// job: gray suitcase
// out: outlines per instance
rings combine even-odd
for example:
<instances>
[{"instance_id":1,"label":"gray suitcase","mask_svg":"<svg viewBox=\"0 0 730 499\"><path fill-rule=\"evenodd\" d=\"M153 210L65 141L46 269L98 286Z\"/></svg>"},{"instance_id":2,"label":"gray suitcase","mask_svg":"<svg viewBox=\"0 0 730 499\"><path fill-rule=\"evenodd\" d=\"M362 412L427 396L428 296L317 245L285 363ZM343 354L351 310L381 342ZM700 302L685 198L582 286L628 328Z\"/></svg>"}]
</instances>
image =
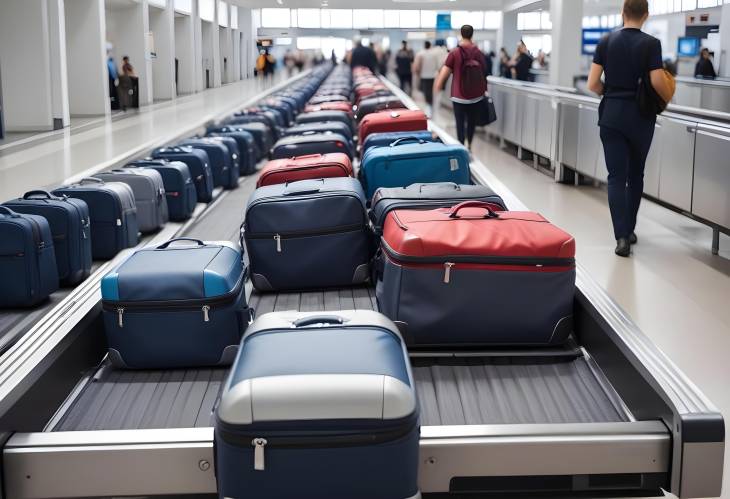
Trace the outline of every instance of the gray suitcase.
<instances>
[{"instance_id":1,"label":"gray suitcase","mask_svg":"<svg viewBox=\"0 0 730 499\"><path fill-rule=\"evenodd\" d=\"M169 221L169 215L163 180L159 172L150 168L124 168L100 173L93 176L108 182L121 182L126 184L133 190L137 211L137 217L140 233L150 233L160 229Z\"/></svg>"}]
</instances>

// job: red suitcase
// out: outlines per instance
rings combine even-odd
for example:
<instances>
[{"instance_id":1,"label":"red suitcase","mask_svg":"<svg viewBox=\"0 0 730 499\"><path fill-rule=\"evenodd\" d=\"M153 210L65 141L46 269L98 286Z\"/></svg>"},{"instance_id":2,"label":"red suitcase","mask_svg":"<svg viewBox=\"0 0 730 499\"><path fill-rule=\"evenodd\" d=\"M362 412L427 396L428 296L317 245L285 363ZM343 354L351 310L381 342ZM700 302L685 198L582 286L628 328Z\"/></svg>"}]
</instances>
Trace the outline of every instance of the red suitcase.
<instances>
[{"instance_id":1,"label":"red suitcase","mask_svg":"<svg viewBox=\"0 0 730 499\"><path fill-rule=\"evenodd\" d=\"M406 337L415 345L550 345L564 342L572 331L572 317L575 280L575 242L572 236L550 223L539 214L530 212L493 211L487 202L467 201L450 208L430 210L393 210L386 216L381 240L382 265L377 277L376 294L380 311L402 327Z\"/></svg>"},{"instance_id":2,"label":"red suitcase","mask_svg":"<svg viewBox=\"0 0 730 499\"><path fill-rule=\"evenodd\" d=\"M372 133L427 130L428 126L427 122L427 118L423 111L417 110L407 110L389 110L369 114L362 119L359 126L359 143L363 144L366 137Z\"/></svg>"},{"instance_id":3,"label":"red suitcase","mask_svg":"<svg viewBox=\"0 0 730 499\"><path fill-rule=\"evenodd\" d=\"M330 153L328 154L314 154L270 161L263 168L257 182L257 187L275 184L281 184L300 180L339 177L352 177L354 173L351 162L347 155L342 153Z\"/></svg>"},{"instance_id":4,"label":"red suitcase","mask_svg":"<svg viewBox=\"0 0 730 499\"><path fill-rule=\"evenodd\" d=\"M353 112L352 105L348 102L327 102L314 105L307 105L304 110L305 113L310 112L315 112L325 110L335 110L347 112L353 118Z\"/></svg>"}]
</instances>

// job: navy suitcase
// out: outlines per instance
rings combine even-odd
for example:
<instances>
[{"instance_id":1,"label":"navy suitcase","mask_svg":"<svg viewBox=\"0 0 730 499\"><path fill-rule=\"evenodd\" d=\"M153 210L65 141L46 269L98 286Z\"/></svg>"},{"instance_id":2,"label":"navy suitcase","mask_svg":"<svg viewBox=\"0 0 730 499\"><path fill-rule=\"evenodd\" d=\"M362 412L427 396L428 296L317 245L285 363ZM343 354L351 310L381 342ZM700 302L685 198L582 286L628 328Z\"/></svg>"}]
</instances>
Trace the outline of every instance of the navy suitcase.
<instances>
[{"instance_id":1,"label":"navy suitcase","mask_svg":"<svg viewBox=\"0 0 730 499\"><path fill-rule=\"evenodd\" d=\"M193 178L196 188L197 201L207 203L213 201L213 190L214 186L213 181L212 171L209 158L205 151L186 146L172 146L159 148L152 152L152 157L184 162L188 167Z\"/></svg>"},{"instance_id":2,"label":"navy suitcase","mask_svg":"<svg viewBox=\"0 0 730 499\"><path fill-rule=\"evenodd\" d=\"M213 185L216 187L220 186L226 189L238 188L238 176L233 170L232 159L226 146L221 142L206 138L194 138L181 141L178 145L184 146L188 146L205 151L209 159L213 177Z\"/></svg>"},{"instance_id":3,"label":"navy suitcase","mask_svg":"<svg viewBox=\"0 0 730 499\"><path fill-rule=\"evenodd\" d=\"M332 121L330 122L307 123L296 125L289 128L285 129L282 135L283 137L308 134L317 133L325 133L329 132L339 134L346 138L349 138L349 127L344 123L336 121ZM353 149L355 149L351 138L348 142Z\"/></svg>"},{"instance_id":4,"label":"navy suitcase","mask_svg":"<svg viewBox=\"0 0 730 499\"><path fill-rule=\"evenodd\" d=\"M279 98L269 98L262 102L261 106L276 112L282 117L282 121L279 123L281 127L288 127L294 120L294 107L291 103Z\"/></svg>"},{"instance_id":5,"label":"navy suitcase","mask_svg":"<svg viewBox=\"0 0 730 499\"><path fill-rule=\"evenodd\" d=\"M299 124L306 123L311 123L333 121L339 121L347 125L350 129L350 136L354 135L355 131L352 119L348 113L344 111L328 110L321 111L315 111L298 115L295 122Z\"/></svg>"},{"instance_id":6,"label":"navy suitcase","mask_svg":"<svg viewBox=\"0 0 730 499\"><path fill-rule=\"evenodd\" d=\"M241 336L249 320L249 311L246 305L244 283L244 270L240 251L228 242L204 242L192 239L181 238L172 240L156 247L149 247L138 250L103 278L101 284L104 322L108 343L110 358L116 366L131 368L163 368L226 365L234 359ZM181 241L193 244L173 244Z\"/></svg>"},{"instance_id":7,"label":"navy suitcase","mask_svg":"<svg viewBox=\"0 0 730 499\"><path fill-rule=\"evenodd\" d=\"M91 177L84 178L81 182L60 188L53 191L53 195L71 197L81 199L88 205L91 224L91 231L92 257L96 259L110 259L124 249L136 246L138 242L138 225L136 213L136 206L133 192L127 184L119 182L111 182L107 183L99 179Z\"/></svg>"},{"instance_id":8,"label":"navy suitcase","mask_svg":"<svg viewBox=\"0 0 730 499\"><path fill-rule=\"evenodd\" d=\"M250 262L251 280L256 288L263 291L286 289L306 289L352 285L364 282L368 278L369 238L364 196L359 182L352 177L300 181L261 187L255 190L248 203L243 226L243 235Z\"/></svg>"},{"instance_id":9,"label":"navy suitcase","mask_svg":"<svg viewBox=\"0 0 730 499\"><path fill-rule=\"evenodd\" d=\"M290 122L288 116L288 110L283 109L279 106L274 106L266 104L262 104L260 108L268 113L275 118L276 124L279 129L289 126Z\"/></svg>"},{"instance_id":10,"label":"navy suitcase","mask_svg":"<svg viewBox=\"0 0 730 499\"><path fill-rule=\"evenodd\" d=\"M135 168L128 169L117 169L96 174L93 176L107 182L123 182L133 190L137 212L137 220L140 232L145 233L151 233L161 229L169 220L168 208L163 181L160 174L155 169Z\"/></svg>"},{"instance_id":11,"label":"navy suitcase","mask_svg":"<svg viewBox=\"0 0 730 499\"><path fill-rule=\"evenodd\" d=\"M352 160L354 156L353 147L346 137L339 134L328 132L324 133L306 132L301 135L284 137L277 142L272 149L269 159L280 159L313 154L344 153Z\"/></svg>"},{"instance_id":12,"label":"navy suitcase","mask_svg":"<svg viewBox=\"0 0 730 499\"><path fill-rule=\"evenodd\" d=\"M434 137L431 131L424 130L422 131L390 132L382 132L370 134L366 137L365 141L360 145L361 149L360 152L362 157L370 147L377 147L388 146L397 140L402 139L409 139L413 141L418 141L422 140L426 142L440 142L440 139Z\"/></svg>"},{"instance_id":13,"label":"navy suitcase","mask_svg":"<svg viewBox=\"0 0 730 499\"><path fill-rule=\"evenodd\" d=\"M272 132L269 126L263 123L254 122L250 123L246 123L231 125L249 132L253 135L258 149L259 155L257 159L261 159L265 157L270 149L274 142Z\"/></svg>"},{"instance_id":14,"label":"navy suitcase","mask_svg":"<svg viewBox=\"0 0 730 499\"><path fill-rule=\"evenodd\" d=\"M238 356L223 387L215 418L216 471L219 497L269 499L420 499L418 487L419 449L419 414L414 380L404 342L393 322L374 311L351 310L323 313L278 312L262 315L250 325L242 341Z\"/></svg>"},{"instance_id":15,"label":"navy suitcase","mask_svg":"<svg viewBox=\"0 0 730 499\"><path fill-rule=\"evenodd\" d=\"M358 122L365 116L372 113L388 109L401 109L406 107L399 98L391 95L386 96L377 96L370 98L365 98L360 101L356 113L356 118Z\"/></svg>"},{"instance_id":16,"label":"navy suitcase","mask_svg":"<svg viewBox=\"0 0 730 499\"><path fill-rule=\"evenodd\" d=\"M345 95L336 93L318 93L309 100L308 104L312 105L316 105L325 103L330 102L349 102L349 94Z\"/></svg>"},{"instance_id":17,"label":"navy suitcase","mask_svg":"<svg viewBox=\"0 0 730 499\"><path fill-rule=\"evenodd\" d=\"M55 257L58 273L58 278L63 285L69 286L74 285L84 280L90 273L92 263L90 225L90 221L88 205L81 199L54 196L45 191L29 191L21 198L7 202L3 204L17 213L42 216L47 220L52 234Z\"/></svg>"},{"instance_id":18,"label":"navy suitcase","mask_svg":"<svg viewBox=\"0 0 730 499\"><path fill-rule=\"evenodd\" d=\"M156 170L162 177L168 208L169 219L173 221L183 221L190 218L195 209L197 202L196 188L188 167L183 161L169 161L165 159L145 159L143 160L136 160L126 164L125 168L148 168Z\"/></svg>"},{"instance_id":19,"label":"navy suitcase","mask_svg":"<svg viewBox=\"0 0 730 499\"><path fill-rule=\"evenodd\" d=\"M260 153L254 137L252 133L237 126L221 126L208 129L207 137L229 137L235 139L239 149L240 157L239 155L240 162L239 171L240 175L248 175L255 172Z\"/></svg>"},{"instance_id":20,"label":"navy suitcase","mask_svg":"<svg viewBox=\"0 0 730 499\"><path fill-rule=\"evenodd\" d=\"M241 175L241 168L240 164L241 156L238 144L235 138L226 136L215 136L213 137L203 137L203 138L212 140L220 143L226 146L230 158L231 168L230 177L232 182L234 178L237 185L238 179ZM198 136L197 138L202 138Z\"/></svg>"},{"instance_id":21,"label":"navy suitcase","mask_svg":"<svg viewBox=\"0 0 730 499\"><path fill-rule=\"evenodd\" d=\"M0 307L6 308L15 307L27 307L35 305L46 299L49 295L58 289L59 281L52 235L48 222L43 216L17 213L5 206L0 206L0 288Z\"/></svg>"},{"instance_id":22,"label":"navy suitcase","mask_svg":"<svg viewBox=\"0 0 730 499\"><path fill-rule=\"evenodd\" d=\"M248 113L235 115L225 121L226 124L235 125L241 125L241 126L250 124L259 123L266 126L270 135L272 141L278 140L279 134L279 130L275 118L270 115L258 112L254 113ZM256 133L255 131L251 133Z\"/></svg>"}]
</instances>

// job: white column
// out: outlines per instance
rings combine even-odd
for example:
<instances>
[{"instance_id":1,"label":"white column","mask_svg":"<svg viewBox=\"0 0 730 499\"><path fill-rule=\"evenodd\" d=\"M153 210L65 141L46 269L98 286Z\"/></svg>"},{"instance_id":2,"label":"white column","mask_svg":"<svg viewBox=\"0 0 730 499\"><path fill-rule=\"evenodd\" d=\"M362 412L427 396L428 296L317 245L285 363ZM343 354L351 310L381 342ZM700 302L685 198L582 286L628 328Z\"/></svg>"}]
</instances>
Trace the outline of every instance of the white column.
<instances>
[{"instance_id":1,"label":"white column","mask_svg":"<svg viewBox=\"0 0 730 499\"><path fill-rule=\"evenodd\" d=\"M106 36L105 5L104 0L70 0L65 3L67 65L68 73L69 101L71 115L101 115L110 113L108 75L106 60Z\"/></svg>"},{"instance_id":2,"label":"white column","mask_svg":"<svg viewBox=\"0 0 730 499\"><path fill-rule=\"evenodd\" d=\"M205 89L205 73L203 67L203 47L202 24L199 13L198 5L198 1L194 0L192 3L192 18L194 37L194 45L195 53L194 62L196 74L196 91L200 91Z\"/></svg>"},{"instance_id":3,"label":"white column","mask_svg":"<svg viewBox=\"0 0 730 499\"><path fill-rule=\"evenodd\" d=\"M152 68L153 92L155 100L170 100L176 96L175 81L175 32L173 0L167 0L165 8L161 9L150 7L149 13L150 29L153 35L156 58L151 60Z\"/></svg>"},{"instance_id":4,"label":"white column","mask_svg":"<svg viewBox=\"0 0 730 499\"><path fill-rule=\"evenodd\" d=\"M511 56L515 54L517 46L521 39L521 34L517 29L517 11L502 12L502 21L497 36L497 45L495 52L499 58L499 50L504 47ZM498 57L495 63L498 67Z\"/></svg>"},{"instance_id":5,"label":"white column","mask_svg":"<svg viewBox=\"0 0 730 499\"><path fill-rule=\"evenodd\" d=\"M724 77L730 77L730 3L726 2L722 7L720 25L720 53L719 57L720 71L720 75Z\"/></svg>"},{"instance_id":6,"label":"white column","mask_svg":"<svg viewBox=\"0 0 730 499\"><path fill-rule=\"evenodd\" d=\"M220 62L222 83L229 83L234 81L233 64L232 31L229 27L220 26L219 29L220 51Z\"/></svg>"},{"instance_id":7,"label":"white column","mask_svg":"<svg viewBox=\"0 0 730 499\"><path fill-rule=\"evenodd\" d=\"M550 0L550 10L552 26L552 51L550 59L550 85L573 86L573 78L579 73L581 56L581 38L583 7L583 2L572 0Z\"/></svg>"},{"instance_id":8,"label":"white column","mask_svg":"<svg viewBox=\"0 0 730 499\"><path fill-rule=\"evenodd\" d=\"M217 0L214 2L215 8L214 22L212 24L210 32L210 40L212 52L212 87L221 87L221 71L222 63L219 32L220 28L218 21L219 2Z\"/></svg>"},{"instance_id":9,"label":"white column","mask_svg":"<svg viewBox=\"0 0 730 499\"><path fill-rule=\"evenodd\" d=\"M242 79L241 64L241 31L235 28L232 32L232 62L233 80L236 81Z\"/></svg>"},{"instance_id":10,"label":"white column","mask_svg":"<svg viewBox=\"0 0 730 499\"><path fill-rule=\"evenodd\" d=\"M139 106L151 104L153 97L152 70L149 55L147 37L149 30L149 10L147 0L142 0L127 6L114 8L107 11L108 30L106 34L108 39L113 45L113 53L121 71L122 57L127 55L138 76L139 94Z\"/></svg>"},{"instance_id":11,"label":"white column","mask_svg":"<svg viewBox=\"0 0 730 499\"><path fill-rule=\"evenodd\" d=\"M255 42L257 35L251 8L239 8L239 28L242 33L241 57L242 73L246 79L253 76L253 71L256 55L256 47Z\"/></svg>"},{"instance_id":12,"label":"white column","mask_svg":"<svg viewBox=\"0 0 730 499\"><path fill-rule=\"evenodd\" d=\"M199 80L195 55L195 42L192 15L183 15L174 18L175 28L175 57L178 62L178 71L177 94L190 94L196 92Z\"/></svg>"},{"instance_id":13,"label":"white column","mask_svg":"<svg viewBox=\"0 0 730 499\"><path fill-rule=\"evenodd\" d=\"M55 129L70 126L70 116L68 92L68 84L66 50L66 34L65 21L64 0L48 0L49 49L50 53L50 75L52 102L52 114Z\"/></svg>"}]
</instances>

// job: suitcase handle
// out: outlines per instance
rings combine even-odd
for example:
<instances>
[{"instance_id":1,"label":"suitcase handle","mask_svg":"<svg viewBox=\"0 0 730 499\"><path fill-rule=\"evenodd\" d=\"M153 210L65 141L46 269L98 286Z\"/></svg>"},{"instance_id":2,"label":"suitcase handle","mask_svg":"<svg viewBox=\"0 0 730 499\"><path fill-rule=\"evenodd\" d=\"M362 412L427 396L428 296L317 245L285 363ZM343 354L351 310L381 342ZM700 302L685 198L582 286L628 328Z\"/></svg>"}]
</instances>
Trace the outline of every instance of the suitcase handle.
<instances>
[{"instance_id":1,"label":"suitcase handle","mask_svg":"<svg viewBox=\"0 0 730 499\"><path fill-rule=\"evenodd\" d=\"M156 247L156 249L166 249L172 244L176 242L184 241L193 242L198 246L205 246L205 243L199 239L183 237L175 238L168 241Z\"/></svg>"},{"instance_id":2,"label":"suitcase handle","mask_svg":"<svg viewBox=\"0 0 730 499\"><path fill-rule=\"evenodd\" d=\"M440 182L436 183L428 183L416 184L419 185L419 192L423 192L423 188L425 187L446 186L451 186L457 191L461 191L461 187L459 184L452 182Z\"/></svg>"},{"instance_id":3,"label":"suitcase handle","mask_svg":"<svg viewBox=\"0 0 730 499\"><path fill-rule=\"evenodd\" d=\"M41 198L42 199L61 199L61 198L53 196L48 192L43 190L33 190L27 192L23 195L23 199L33 199L33 198L37 199Z\"/></svg>"},{"instance_id":4,"label":"suitcase handle","mask_svg":"<svg viewBox=\"0 0 730 499\"><path fill-rule=\"evenodd\" d=\"M412 142L414 141L420 144L422 144L426 143L426 141L417 137L413 136L408 136L410 137L404 137L396 139L396 140L389 144L390 147L394 147L406 142Z\"/></svg>"},{"instance_id":5,"label":"suitcase handle","mask_svg":"<svg viewBox=\"0 0 730 499\"><path fill-rule=\"evenodd\" d=\"M317 324L324 324L341 325L346 321L343 317L334 315L317 315L308 317L297 320L291 323L294 328L304 327Z\"/></svg>"},{"instance_id":6,"label":"suitcase handle","mask_svg":"<svg viewBox=\"0 0 730 499\"><path fill-rule=\"evenodd\" d=\"M323 154L319 153L315 153L311 154L298 156L293 156L289 158L292 160L297 159L312 158L316 158L324 156Z\"/></svg>"},{"instance_id":7,"label":"suitcase handle","mask_svg":"<svg viewBox=\"0 0 730 499\"><path fill-rule=\"evenodd\" d=\"M298 195L305 194L312 194L316 193L320 191L320 187L314 187L314 186L307 188L306 187L298 190L295 189L289 190L289 186L292 182L286 181L285 186L286 190L283 193L284 196ZM321 182L324 186L324 179L316 179L315 182Z\"/></svg>"},{"instance_id":8,"label":"suitcase handle","mask_svg":"<svg viewBox=\"0 0 730 499\"><path fill-rule=\"evenodd\" d=\"M81 185L85 183L91 183L104 184L104 181L100 179L93 177L84 177L79 181L79 185Z\"/></svg>"},{"instance_id":9,"label":"suitcase handle","mask_svg":"<svg viewBox=\"0 0 730 499\"><path fill-rule=\"evenodd\" d=\"M0 213L3 213L14 218L19 218L20 216L19 214L9 208L5 206L0 205Z\"/></svg>"},{"instance_id":10,"label":"suitcase handle","mask_svg":"<svg viewBox=\"0 0 730 499\"><path fill-rule=\"evenodd\" d=\"M493 210L490 204L480 201L467 201L459 204L455 206L450 210L449 214L449 218L459 218L458 213L461 209L468 208L480 208L485 209L488 213L483 217L490 219L499 217L498 213Z\"/></svg>"}]
</instances>

